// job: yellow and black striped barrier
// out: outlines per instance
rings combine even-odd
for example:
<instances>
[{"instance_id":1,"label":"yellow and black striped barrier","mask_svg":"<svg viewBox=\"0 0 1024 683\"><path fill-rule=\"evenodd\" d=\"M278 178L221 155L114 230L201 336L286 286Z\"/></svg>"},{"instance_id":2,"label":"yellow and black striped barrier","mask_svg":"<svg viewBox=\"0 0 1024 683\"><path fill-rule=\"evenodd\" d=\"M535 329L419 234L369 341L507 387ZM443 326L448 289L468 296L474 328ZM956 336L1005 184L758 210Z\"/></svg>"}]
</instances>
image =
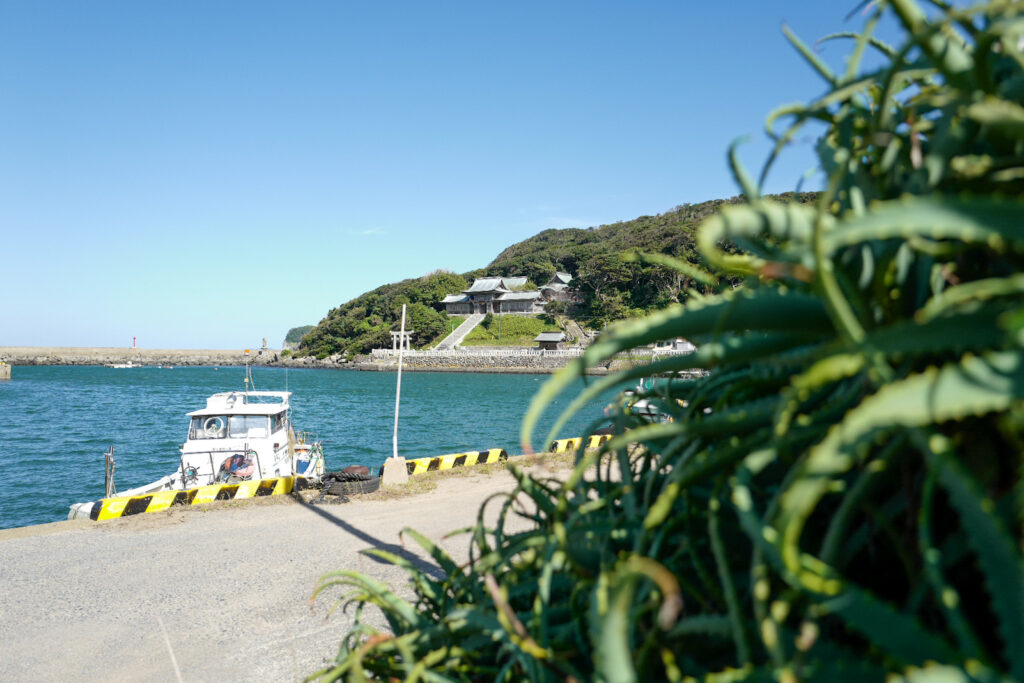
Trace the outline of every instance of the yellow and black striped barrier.
<instances>
[{"instance_id":1,"label":"yellow and black striped barrier","mask_svg":"<svg viewBox=\"0 0 1024 683\"><path fill-rule=\"evenodd\" d=\"M144 513L150 513L164 510L174 505L200 505L219 500L236 500L257 497L286 494L307 488L311 485L304 477L278 477L259 480L245 481L235 484L215 484L190 489L162 491L137 496L104 498L93 503L89 516L91 520L104 520Z\"/></svg>"},{"instance_id":2,"label":"yellow and black striped barrier","mask_svg":"<svg viewBox=\"0 0 1024 683\"><path fill-rule=\"evenodd\" d=\"M496 448L487 450L453 454L408 460L406 464L408 475L419 474L426 472L451 469L457 467L503 462L508 459L508 452L503 449Z\"/></svg>"},{"instance_id":3,"label":"yellow and black striped barrier","mask_svg":"<svg viewBox=\"0 0 1024 683\"><path fill-rule=\"evenodd\" d=\"M586 442L586 449L597 448L612 438L610 434L600 434L587 437L577 437L557 440L552 442L548 450L551 452L562 453L577 450Z\"/></svg>"}]
</instances>

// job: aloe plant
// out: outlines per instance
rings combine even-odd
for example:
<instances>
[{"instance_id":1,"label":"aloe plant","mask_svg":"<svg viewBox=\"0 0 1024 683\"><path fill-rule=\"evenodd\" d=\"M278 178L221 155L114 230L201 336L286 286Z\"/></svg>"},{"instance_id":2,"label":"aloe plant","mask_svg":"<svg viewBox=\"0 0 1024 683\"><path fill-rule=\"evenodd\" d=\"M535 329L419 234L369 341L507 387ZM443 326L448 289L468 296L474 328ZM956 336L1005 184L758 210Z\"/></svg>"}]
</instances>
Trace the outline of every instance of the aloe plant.
<instances>
[{"instance_id":1,"label":"aloe plant","mask_svg":"<svg viewBox=\"0 0 1024 683\"><path fill-rule=\"evenodd\" d=\"M833 680L1024 680L1024 274L1024 2L991 2L964 10L932 1L927 12L910 0L873 2L863 30L826 38L853 41L845 73L834 73L792 34L786 34L825 82L825 94L808 104L783 108L770 116L767 131L778 142L756 183L729 152L747 204L727 207L701 225L698 243L710 273L679 265L708 292L646 318L617 323L536 395L522 427L527 447L540 414L588 367L649 341L684 336L699 344L695 354L652 362L593 382L554 424L550 441L568 416L604 391L656 373L669 377L643 395L674 420L650 425L620 410L613 439L586 454L565 481L545 480L517 471L517 490L492 502L502 507L496 525L475 525L469 565L461 568L428 541L410 531L438 563L442 579L407 564L416 600L405 602L374 580L345 571L323 578L317 593L337 590L358 609L356 624L324 678L398 677L408 680ZM813 120L827 125L817 150L828 183L813 205L780 204L760 196L765 174L802 127ZM902 45L886 46L873 33L886 12L893 15L905 31ZM392 631L376 634L358 618L370 604L382 610ZM859 66L869 48L885 56L884 67L864 73ZM515 515L534 522L528 532L509 532L505 522Z\"/></svg>"}]
</instances>

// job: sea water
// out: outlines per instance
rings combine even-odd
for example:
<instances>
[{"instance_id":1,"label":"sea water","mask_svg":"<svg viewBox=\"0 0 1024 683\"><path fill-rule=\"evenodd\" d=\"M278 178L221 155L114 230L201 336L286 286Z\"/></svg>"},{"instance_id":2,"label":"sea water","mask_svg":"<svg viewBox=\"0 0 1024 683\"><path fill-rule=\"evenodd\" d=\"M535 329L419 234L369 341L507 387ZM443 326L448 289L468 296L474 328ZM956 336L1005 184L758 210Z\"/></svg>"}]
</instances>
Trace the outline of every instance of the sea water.
<instances>
[{"instance_id":1,"label":"sea water","mask_svg":"<svg viewBox=\"0 0 1024 683\"><path fill-rule=\"evenodd\" d=\"M0 382L0 529L66 519L70 503L94 500L104 495L104 452L114 446L115 485L122 491L148 483L176 470L188 426L187 412L203 408L212 393L244 389L244 367L150 367L123 369L100 367L17 366L10 381ZM549 376L541 375L406 372L402 378L398 453L408 459L498 447L519 454L519 429L529 402ZM392 452L396 373L267 368L253 368L254 389L265 391L290 390L294 427L316 433L323 443L329 471L360 463L377 469ZM578 436L598 420L612 396L607 394L578 413L558 436ZM549 409L534 437L534 448L544 450L541 442L562 407L584 387L580 380Z\"/></svg>"}]
</instances>

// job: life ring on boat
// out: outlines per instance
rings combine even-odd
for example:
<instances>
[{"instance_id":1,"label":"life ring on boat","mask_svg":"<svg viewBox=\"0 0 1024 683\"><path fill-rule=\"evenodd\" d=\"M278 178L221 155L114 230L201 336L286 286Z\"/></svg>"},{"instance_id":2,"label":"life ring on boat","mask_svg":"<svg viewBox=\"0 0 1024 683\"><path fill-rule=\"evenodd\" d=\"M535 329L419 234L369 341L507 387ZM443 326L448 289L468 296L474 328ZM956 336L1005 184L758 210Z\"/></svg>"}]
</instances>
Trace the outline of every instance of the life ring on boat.
<instances>
[{"instance_id":1,"label":"life ring on boat","mask_svg":"<svg viewBox=\"0 0 1024 683\"><path fill-rule=\"evenodd\" d=\"M208 417L204 424L203 429L205 434L209 437L215 437L224 427L224 421L222 417L218 416Z\"/></svg>"}]
</instances>

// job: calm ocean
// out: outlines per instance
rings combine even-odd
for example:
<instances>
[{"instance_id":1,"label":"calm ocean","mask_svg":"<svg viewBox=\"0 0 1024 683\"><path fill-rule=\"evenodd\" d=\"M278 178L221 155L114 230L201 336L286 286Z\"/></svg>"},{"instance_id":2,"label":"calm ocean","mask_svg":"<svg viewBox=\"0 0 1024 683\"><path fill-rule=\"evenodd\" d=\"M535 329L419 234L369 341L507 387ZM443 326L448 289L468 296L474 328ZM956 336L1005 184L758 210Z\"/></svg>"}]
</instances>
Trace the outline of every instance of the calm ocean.
<instances>
[{"instance_id":1,"label":"calm ocean","mask_svg":"<svg viewBox=\"0 0 1024 683\"><path fill-rule=\"evenodd\" d=\"M115 369L103 367L16 367L11 381L0 382L0 454L4 489L0 499L0 529L66 519L69 504L97 499L104 494L104 451L114 445L116 463L115 482L120 491L147 483L174 471L187 430L187 412L204 407L206 397L216 392L243 389L244 367ZM529 402L548 376L450 373L403 373L398 452L408 458L501 447L517 454L520 423ZM376 468L391 454L395 393L395 373L253 368L255 389L292 391L293 421L298 429L315 432L323 442L329 470L360 463ZM579 414L560 436L575 436L600 417L611 395ZM537 448L557 413L551 410L533 444ZM564 407L583 383L557 401L555 408Z\"/></svg>"}]
</instances>

